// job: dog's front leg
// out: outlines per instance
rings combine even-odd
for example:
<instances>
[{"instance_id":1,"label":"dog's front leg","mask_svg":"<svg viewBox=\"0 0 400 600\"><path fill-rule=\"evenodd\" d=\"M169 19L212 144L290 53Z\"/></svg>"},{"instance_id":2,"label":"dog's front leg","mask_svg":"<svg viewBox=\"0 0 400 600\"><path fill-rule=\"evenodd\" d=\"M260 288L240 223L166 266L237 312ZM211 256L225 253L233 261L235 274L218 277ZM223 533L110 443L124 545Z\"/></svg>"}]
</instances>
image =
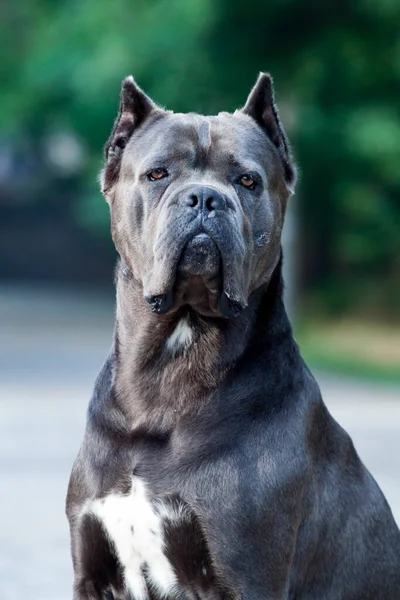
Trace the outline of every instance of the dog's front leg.
<instances>
[{"instance_id":1,"label":"dog's front leg","mask_svg":"<svg viewBox=\"0 0 400 600\"><path fill-rule=\"evenodd\" d=\"M241 469L235 478L235 472L222 465L217 465L216 470L220 487L215 486L215 479L209 476L199 479L203 498L212 498L212 502L197 505L196 510L203 525L212 563L229 590L234 590L235 598L242 600L288 600L292 566L296 548L298 527L301 520L303 485L303 478L297 475L300 469L293 469L294 476L290 473L279 483L273 478L258 480L250 476L246 470ZM269 454L273 458L273 449Z\"/></svg>"},{"instance_id":2,"label":"dog's front leg","mask_svg":"<svg viewBox=\"0 0 400 600\"><path fill-rule=\"evenodd\" d=\"M278 591L268 590L259 586L258 584L253 584L249 582L243 586L240 595L237 597L241 600L289 600L289 595L288 591Z\"/></svg>"},{"instance_id":3,"label":"dog's front leg","mask_svg":"<svg viewBox=\"0 0 400 600\"><path fill-rule=\"evenodd\" d=\"M220 532L217 542L209 540L212 560L221 576L221 581L226 583L227 589L234 590L234 597L238 600L289 600L290 575L295 545L295 528L291 531L280 527L277 522L274 531L270 531L270 538L266 534L267 528L250 527L246 535L238 522L239 528L232 527L233 520L231 520L229 531Z\"/></svg>"},{"instance_id":4,"label":"dog's front leg","mask_svg":"<svg viewBox=\"0 0 400 600\"><path fill-rule=\"evenodd\" d=\"M105 600L106 597L100 587L98 587L94 581L86 580L83 579L78 582L74 584L73 591L73 600ZM110 596L108 597L112 599L114 597Z\"/></svg>"},{"instance_id":5,"label":"dog's front leg","mask_svg":"<svg viewBox=\"0 0 400 600\"><path fill-rule=\"evenodd\" d=\"M70 519L71 541L74 573L73 600L113 600L113 595L109 590L113 589L121 593L118 597L124 598L124 588L121 570L109 541L96 517L90 514L84 514L81 518Z\"/></svg>"}]
</instances>

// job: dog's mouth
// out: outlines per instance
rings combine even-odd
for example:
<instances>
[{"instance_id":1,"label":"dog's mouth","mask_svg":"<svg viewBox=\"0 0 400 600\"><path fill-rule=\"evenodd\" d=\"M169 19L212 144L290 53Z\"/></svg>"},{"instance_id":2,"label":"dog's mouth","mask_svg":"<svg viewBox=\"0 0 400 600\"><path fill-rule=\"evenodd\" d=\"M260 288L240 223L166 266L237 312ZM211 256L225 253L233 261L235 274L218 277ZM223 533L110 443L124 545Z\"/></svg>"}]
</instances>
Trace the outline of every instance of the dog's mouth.
<instances>
[{"instance_id":1,"label":"dog's mouth","mask_svg":"<svg viewBox=\"0 0 400 600\"><path fill-rule=\"evenodd\" d=\"M217 245L207 233L199 233L189 240L184 247L177 268L178 278L188 279L192 277L202 277L205 282L215 279L222 270L222 261L221 254Z\"/></svg>"},{"instance_id":2,"label":"dog's mouth","mask_svg":"<svg viewBox=\"0 0 400 600\"><path fill-rule=\"evenodd\" d=\"M223 264L221 253L217 244L207 233L202 232L197 234L188 241L183 249L177 266L174 290L175 301L178 305L187 304L203 315L216 315L220 314L218 303L222 292Z\"/></svg>"},{"instance_id":3,"label":"dog's mouth","mask_svg":"<svg viewBox=\"0 0 400 600\"><path fill-rule=\"evenodd\" d=\"M215 218L202 222L199 218L185 223L185 229L177 218L168 228L163 227L154 247L154 263L152 269L148 271L144 282L145 298L154 313L165 314L187 304L204 316L236 317L247 304L246 266L245 261L245 242L239 230L225 218Z\"/></svg>"},{"instance_id":4,"label":"dog's mouth","mask_svg":"<svg viewBox=\"0 0 400 600\"><path fill-rule=\"evenodd\" d=\"M224 290L224 266L223 255L217 243L204 231L196 234L187 241L182 250L176 266L174 283L167 293L154 296L146 296L146 300L150 305L153 312L164 314L184 304L189 304L197 311L207 316L222 316L228 318L237 316L244 307L230 298Z\"/></svg>"}]
</instances>

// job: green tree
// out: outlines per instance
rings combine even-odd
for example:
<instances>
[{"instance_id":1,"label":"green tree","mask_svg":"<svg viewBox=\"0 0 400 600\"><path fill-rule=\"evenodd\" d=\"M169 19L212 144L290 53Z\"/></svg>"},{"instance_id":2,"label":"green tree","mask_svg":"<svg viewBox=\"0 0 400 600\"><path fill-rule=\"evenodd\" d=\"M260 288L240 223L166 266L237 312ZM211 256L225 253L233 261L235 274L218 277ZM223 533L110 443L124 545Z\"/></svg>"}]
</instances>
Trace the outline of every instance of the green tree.
<instances>
[{"instance_id":1,"label":"green tree","mask_svg":"<svg viewBox=\"0 0 400 600\"><path fill-rule=\"evenodd\" d=\"M269 70L274 76L282 117L289 132L300 167L300 209L302 229L303 278L307 298L316 300L333 312L345 311L357 298L356 308L381 313L387 308L400 314L400 265L398 235L400 220L400 127L398 107L400 92L400 46L398 32L400 5L396 0L322 1L312 0L253 0L247 3L236 0L134 0L76 0L53 2L46 0L8 2L3 3L0 32L6 52L1 64L0 124L5 138L13 141L26 134L38 141L55 127L73 130L87 148L89 158L81 182L81 198L74 215L86 226L108 231L108 212L98 193L95 177L102 160L100 151L116 114L120 80L130 72L157 102L177 110L195 110L207 113L233 109L243 104L259 70Z\"/></svg>"}]
</instances>

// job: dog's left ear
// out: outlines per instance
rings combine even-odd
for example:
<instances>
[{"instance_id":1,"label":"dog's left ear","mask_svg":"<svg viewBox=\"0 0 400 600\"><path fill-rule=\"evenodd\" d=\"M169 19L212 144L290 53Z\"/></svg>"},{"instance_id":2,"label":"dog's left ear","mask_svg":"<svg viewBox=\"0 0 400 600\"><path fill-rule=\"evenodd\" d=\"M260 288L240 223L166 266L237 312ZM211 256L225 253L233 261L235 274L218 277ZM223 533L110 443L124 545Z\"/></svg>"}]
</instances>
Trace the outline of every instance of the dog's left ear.
<instances>
[{"instance_id":1,"label":"dog's left ear","mask_svg":"<svg viewBox=\"0 0 400 600\"><path fill-rule=\"evenodd\" d=\"M129 140L138 127L148 118L153 111L160 110L154 103L141 89L136 83L131 75L123 81L121 90L119 111L110 136L105 146L105 154L106 164L104 169L101 174L101 184L103 193L106 193L112 186L118 176L123 151Z\"/></svg>"},{"instance_id":2,"label":"dog's left ear","mask_svg":"<svg viewBox=\"0 0 400 600\"><path fill-rule=\"evenodd\" d=\"M260 73L258 79L247 100L242 112L252 117L265 132L279 153L283 168L286 187L291 194L293 194L296 180L296 170L291 158L287 138L280 120L275 102L271 75L264 73Z\"/></svg>"}]
</instances>

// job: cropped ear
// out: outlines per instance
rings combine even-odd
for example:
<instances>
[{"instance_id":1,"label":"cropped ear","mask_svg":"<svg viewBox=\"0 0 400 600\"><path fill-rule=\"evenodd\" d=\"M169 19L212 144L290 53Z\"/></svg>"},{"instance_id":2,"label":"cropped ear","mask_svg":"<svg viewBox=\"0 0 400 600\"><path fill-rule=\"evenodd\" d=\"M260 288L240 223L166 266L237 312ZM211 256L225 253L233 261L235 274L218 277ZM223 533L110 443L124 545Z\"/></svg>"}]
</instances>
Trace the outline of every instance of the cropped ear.
<instances>
[{"instance_id":1,"label":"cropped ear","mask_svg":"<svg viewBox=\"0 0 400 600\"><path fill-rule=\"evenodd\" d=\"M247 100L242 112L252 117L265 132L279 153L283 168L286 187L291 194L294 193L294 189L296 178L296 170L291 158L287 138L280 120L275 102L271 75L264 73L260 73L258 79Z\"/></svg>"},{"instance_id":2,"label":"cropped ear","mask_svg":"<svg viewBox=\"0 0 400 600\"><path fill-rule=\"evenodd\" d=\"M110 136L105 146L105 152L106 164L101 176L102 192L107 192L118 177L123 151L129 140L136 129L147 119L151 112L157 108L153 102L139 87L135 82L131 75L123 81L121 90L119 112Z\"/></svg>"}]
</instances>

